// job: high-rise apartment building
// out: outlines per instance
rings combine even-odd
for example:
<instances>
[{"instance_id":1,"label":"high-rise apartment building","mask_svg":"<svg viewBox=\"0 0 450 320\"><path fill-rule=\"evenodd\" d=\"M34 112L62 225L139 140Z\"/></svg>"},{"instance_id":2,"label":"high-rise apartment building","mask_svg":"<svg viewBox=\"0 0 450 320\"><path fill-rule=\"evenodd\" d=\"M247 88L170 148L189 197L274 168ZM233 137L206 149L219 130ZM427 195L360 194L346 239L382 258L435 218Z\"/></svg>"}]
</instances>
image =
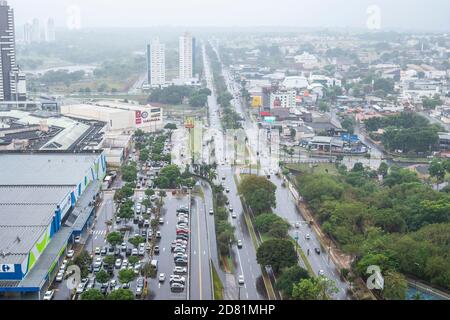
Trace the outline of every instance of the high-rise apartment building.
<instances>
[{"instance_id":1,"label":"high-rise apartment building","mask_svg":"<svg viewBox=\"0 0 450 320\"><path fill-rule=\"evenodd\" d=\"M38 18L34 18L32 22L32 26L31 39L32 42L37 43L41 42L41 35L40 22Z\"/></svg>"},{"instance_id":2,"label":"high-rise apartment building","mask_svg":"<svg viewBox=\"0 0 450 320\"><path fill-rule=\"evenodd\" d=\"M32 27L31 23L26 22L24 26L24 38L23 36L24 43L29 44L32 42Z\"/></svg>"},{"instance_id":3,"label":"high-rise apartment building","mask_svg":"<svg viewBox=\"0 0 450 320\"><path fill-rule=\"evenodd\" d=\"M48 42L53 42L56 40L55 33L55 24L53 19L51 18L49 18L46 23L45 28L45 41Z\"/></svg>"},{"instance_id":4,"label":"high-rise apartment building","mask_svg":"<svg viewBox=\"0 0 450 320\"><path fill-rule=\"evenodd\" d=\"M14 13L13 9L6 3L8 1L0 0L0 79L0 101L21 101L26 99L26 87L24 74L19 72L16 62L15 44Z\"/></svg>"},{"instance_id":5,"label":"high-rise apartment building","mask_svg":"<svg viewBox=\"0 0 450 320\"><path fill-rule=\"evenodd\" d=\"M179 78L183 80L191 79L194 77L195 61L195 38L193 38L191 34L186 33L179 38Z\"/></svg>"},{"instance_id":6,"label":"high-rise apartment building","mask_svg":"<svg viewBox=\"0 0 450 320\"><path fill-rule=\"evenodd\" d=\"M157 86L164 85L166 81L165 74L165 45L159 42L159 39L155 39L151 44L147 46L147 66L148 80L148 84L152 86Z\"/></svg>"}]
</instances>

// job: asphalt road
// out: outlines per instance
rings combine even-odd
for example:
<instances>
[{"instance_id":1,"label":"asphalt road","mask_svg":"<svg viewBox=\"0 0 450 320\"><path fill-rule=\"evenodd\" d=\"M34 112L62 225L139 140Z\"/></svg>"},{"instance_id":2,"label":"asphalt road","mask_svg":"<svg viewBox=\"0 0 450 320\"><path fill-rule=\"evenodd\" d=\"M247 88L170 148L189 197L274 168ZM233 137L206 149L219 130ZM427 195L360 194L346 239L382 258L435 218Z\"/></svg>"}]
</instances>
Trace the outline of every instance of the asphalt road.
<instances>
[{"instance_id":1,"label":"asphalt road","mask_svg":"<svg viewBox=\"0 0 450 320\"><path fill-rule=\"evenodd\" d=\"M210 128L205 136L207 138L214 137L215 149L215 159L219 165L217 171L220 181L223 175L227 179L223 182L230 191L227 195L231 204L237 215L237 219L232 219L230 214L229 219L231 223L235 228L235 234L237 239L242 240L243 244L243 248L239 250L235 244L232 248L235 263L235 287L237 292L236 297L242 299L250 299L252 300L265 299L265 291L261 275L261 268L256 260L256 252L246 226L243 214L243 210L241 202L237 192L237 188L234 179L234 170L228 165L226 157L227 152L219 116L219 108L217 104L217 99L213 84L213 78L209 64L206 60L206 54L204 50L205 64L205 73L208 87L212 91L212 95L208 99L210 122ZM243 275L245 283L239 291L238 278L239 275Z\"/></svg>"},{"instance_id":2,"label":"asphalt road","mask_svg":"<svg viewBox=\"0 0 450 320\"><path fill-rule=\"evenodd\" d=\"M345 282L342 282L334 264L332 260L328 260L327 253L322 253L319 255L314 252L314 248L321 248L316 233L312 231L303 223L299 229L290 231L290 235L295 237L297 232L299 233L299 244L306 255L309 248L310 252L308 260L312 267L313 271L317 274L319 270L323 270L326 277L335 281L339 291L334 298L341 300L348 299L346 290L348 286ZM232 101L236 109L244 118L244 127L249 141L248 145L255 155L259 145L261 169L261 171L272 172L278 172L280 169L277 161L270 157L269 142L266 135L262 133L247 115L238 99ZM282 180L277 178L272 173L271 179L277 187L276 195L277 201L277 206L274 211L288 222L293 223L303 220L302 216L298 212L293 198L289 190L281 186ZM238 85L232 84L232 78L228 72L224 69L223 74L231 93L237 93ZM307 240L303 238L309 232L311 239ZM258 141L258 134L259 136L259 144ZM234 87L235 91L232 91Z\"/></svg>"},{"instance_id":3,"label":"asphalt road","mask_svg":"<svg viewBox=\"0 0 450 320\"><path fill-rule=\"evenodd\" d=\"M193 197L193 200L191 208L191 226L190 277L190 300L212 300L213 296L212 289L212 280L210 266L210 253L208 237L208 231L206 223L207 219L207 214L204 202L200 197Z\"/></svg>"}]
</instances>

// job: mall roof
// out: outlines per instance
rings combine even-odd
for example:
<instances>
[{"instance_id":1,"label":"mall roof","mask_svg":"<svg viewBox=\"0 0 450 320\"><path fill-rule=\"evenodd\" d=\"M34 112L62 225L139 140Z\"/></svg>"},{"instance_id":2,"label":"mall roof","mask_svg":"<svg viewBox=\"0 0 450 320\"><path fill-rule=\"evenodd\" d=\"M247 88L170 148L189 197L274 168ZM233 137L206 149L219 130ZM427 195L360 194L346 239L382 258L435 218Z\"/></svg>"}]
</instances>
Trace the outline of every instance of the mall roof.
<instances>
[{"instance_id":1,"label":"mall roof","mask_svg":"<svg viewBox=\"0 0 450 320\"><path fill-rule=\"evenodd\" d=\"M8 111L0 111L0 117L8 117L17 119L17 123L27 126L32 125L38 125L45 124L45 125L58 127L64 129L54 137L41 148L43 150L67 150L90 129L90 126L66 117L54 116L43 117L36 113L35 114L19 110L12 110Z\"/></svg>"},{"instance_id":2,"label":"mall roof","mask_svg":"<svg viewBox=\"0 0 450 320\"><path fill-rule=\"evenodd\" d=\"M34 154L26 153L0 153L0 185L27 185L31 186L36 185L75 185L82 180L94 161L98 158L98 154L52 153L38 153Z\"/></svg>"}]
</instances>

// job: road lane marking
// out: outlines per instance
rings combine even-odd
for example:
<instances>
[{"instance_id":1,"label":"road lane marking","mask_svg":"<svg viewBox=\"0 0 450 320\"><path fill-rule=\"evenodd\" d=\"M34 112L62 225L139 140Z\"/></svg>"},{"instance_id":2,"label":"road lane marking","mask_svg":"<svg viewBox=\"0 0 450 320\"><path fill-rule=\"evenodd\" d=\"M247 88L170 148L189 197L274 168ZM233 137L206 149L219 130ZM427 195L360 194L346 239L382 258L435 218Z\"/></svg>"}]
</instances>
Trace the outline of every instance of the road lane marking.
<instances>
[{"instance_id":1,"label":"road lane marking","mask_svg":"<svg viewBox=\"0 0 450 320\"><path fill-rule=\"evenodd\" d=\"M201 242L199 229L200 227L199 210L198 210L199 208L197 200L195 200L196 204L197 212L197 229L198 243L198 247L200 253L201 251ZM201 258L201 254L198 255L199 259L199 282L200 296L200 300L203 300L202 291L202 277Z\"/></svg>"}]
</instances>

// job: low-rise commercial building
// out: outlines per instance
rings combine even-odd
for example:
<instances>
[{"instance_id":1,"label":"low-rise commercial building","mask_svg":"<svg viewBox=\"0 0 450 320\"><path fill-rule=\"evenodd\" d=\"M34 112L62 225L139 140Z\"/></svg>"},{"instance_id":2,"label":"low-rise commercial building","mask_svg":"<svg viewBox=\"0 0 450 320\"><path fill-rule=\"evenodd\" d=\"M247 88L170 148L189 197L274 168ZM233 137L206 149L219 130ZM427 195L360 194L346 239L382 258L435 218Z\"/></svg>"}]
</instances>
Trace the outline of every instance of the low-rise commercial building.
<instances>
[{"instance_id":1,"label":"low-rise commercial building","mask_svg":"<svg viewBox=\"0 0 450 320\"><path fill-rule=\"evenodd\" d=\"M53 280L69 243L73 242L74 237L83 234L93 218L94 203L99 191L101 182L106 174L106 162L103 153L93 153L17 152L11 153L0 153L0 175L1 179L0 194L0 297L7 298L12 295L25 295L30 298L39 298Z\"/></svg>"}]
</instances>

